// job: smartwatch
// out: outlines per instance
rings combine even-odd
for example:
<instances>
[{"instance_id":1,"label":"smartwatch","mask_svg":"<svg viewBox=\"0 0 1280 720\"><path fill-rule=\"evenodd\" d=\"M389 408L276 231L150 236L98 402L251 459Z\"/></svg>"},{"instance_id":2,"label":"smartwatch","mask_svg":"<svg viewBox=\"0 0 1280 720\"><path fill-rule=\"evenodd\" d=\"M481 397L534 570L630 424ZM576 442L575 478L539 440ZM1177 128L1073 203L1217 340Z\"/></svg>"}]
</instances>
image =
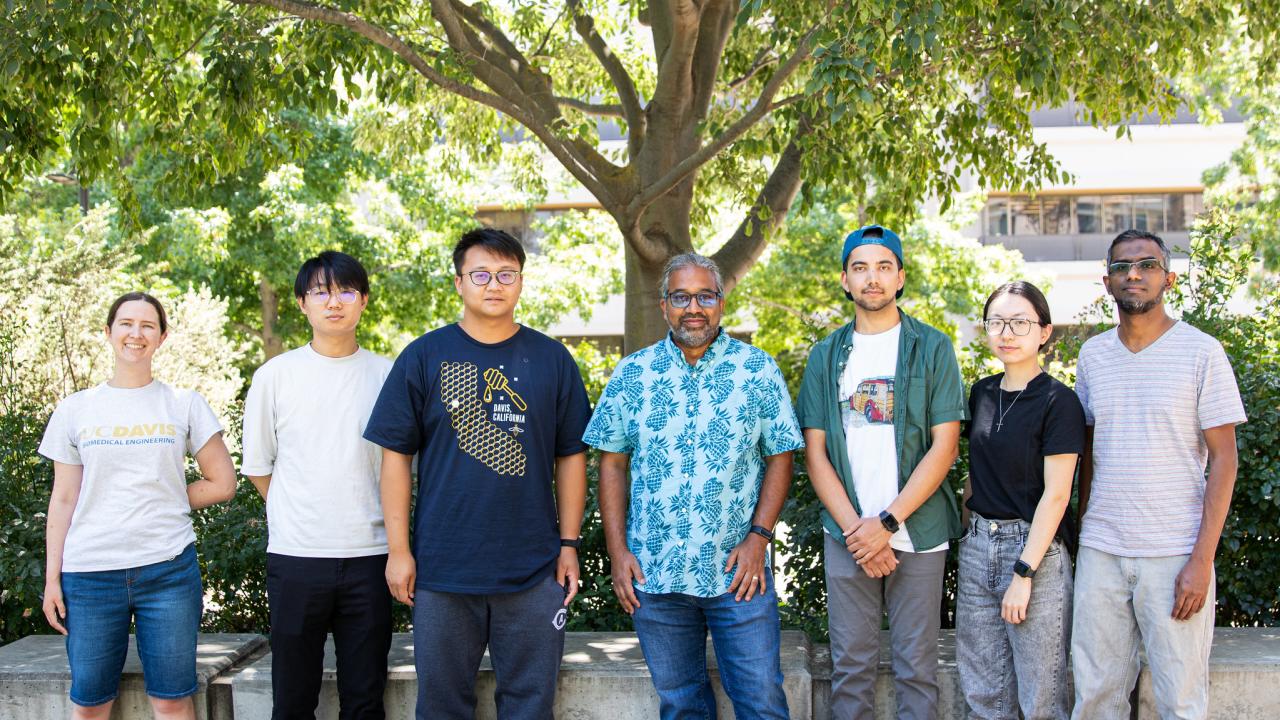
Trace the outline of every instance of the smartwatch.
<instances>
[{"instance_id":1,"label":"smartwatch","mask_svg":"<svg viewBox=\"0 0 1280 720\"><path fill-rule=\"evenodd\" d=\"M1015 562L1014 569L1014 573L1019 576L1029 579L1033 578L1036 572L1027 563L1020 559Z\"/></svg>"},{"instance_id":2,"label":"smartwatch","mask_svg":"<svg viewBox=\"0 0 1280 720\"><path fill-rule=\"evenodd\" d=\"M581 538L572 539L560 538L560 547L570 547L576 549L574 550L580 549L581 543Z\"/></svg>"},{"instance_id":3,"label":"smartwatch","mask_svg":"<svg viewBox=\"0 0 1280 720\"><path fill-rule=\"evenodd\" d=\"M748 533L753 533L759 535L768 541L772 541L774 538L774 534L762 526L756 525L752 525Z\"/></svg>"},{"instance_id":4,"label":"smartwatch","mask_svg":"<svg viewBox=\"0 0 1280 720\"><path fill-rule=\"evenodd\" d=\"M900 528L900 523L891 513L886 510L879 513L879 518L884 528L891 533L896 533Z\"/></svg>"}]
</instances>

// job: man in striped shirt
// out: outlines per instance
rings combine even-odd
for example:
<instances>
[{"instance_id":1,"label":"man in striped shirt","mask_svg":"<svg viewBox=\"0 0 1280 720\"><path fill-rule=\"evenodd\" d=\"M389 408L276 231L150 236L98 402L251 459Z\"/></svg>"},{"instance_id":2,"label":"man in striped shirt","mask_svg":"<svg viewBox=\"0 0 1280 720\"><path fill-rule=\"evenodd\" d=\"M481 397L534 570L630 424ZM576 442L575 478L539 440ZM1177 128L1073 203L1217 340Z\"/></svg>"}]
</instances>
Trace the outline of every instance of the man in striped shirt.
<instances>
[{"instance_id":1,"label":"man in striped shirt","mask_svg":"<svg viewBox=\"0 0 1280 720\"><path fill-rule=\"evenodd\" d=\"M1138 649L1143 642L1151 670L1160 718L1207 718L1208 664L1214 621L1214 557L1229 506L1237 469L1235 425L1247 420L1233 373L1219 341L1166 314L1162 296L1177 279L1169 269L1169 252L1159 236L1130 229L1116 237L1109 248L1104 284L1118 306L1119 326L1087 341L1080 352L1076 389L1085 409L1088 433L1079 489L1082 523L1074 601L1073 663L1076 698L1073 719L1129 717L1129 698L1139 672Z\"/></svg>"}]
</instances>

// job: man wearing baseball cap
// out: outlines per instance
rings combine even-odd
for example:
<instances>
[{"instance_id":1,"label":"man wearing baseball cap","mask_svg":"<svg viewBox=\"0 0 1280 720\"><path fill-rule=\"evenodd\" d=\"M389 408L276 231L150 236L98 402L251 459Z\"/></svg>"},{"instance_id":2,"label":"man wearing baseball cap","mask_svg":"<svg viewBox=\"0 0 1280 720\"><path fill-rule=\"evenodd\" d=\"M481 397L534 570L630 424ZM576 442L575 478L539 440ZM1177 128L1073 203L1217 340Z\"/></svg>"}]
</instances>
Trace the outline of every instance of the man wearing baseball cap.
<instances>
[{"instance_id":1,"label":"man wearing baseball cap","mask_svg":"<svg viewBox=\"0 0 1280 720\"><path fill-rule=\"evenodd\" d=\"M902 242L894 232L873 224L848 234L841 255L841 287L854 305L854 319L816 344L810 353L796 408L805 437L808 472L822 504L832 664L832 717L861 719L873 717L881 619L886 608L889 616L898 717L911 720L937 717L937 649L945 558L949 540L960 535L957 499L942 483L957 456L961 422L967 418L967 404L951 341L945 334L907 315L896 306L905 283Z\"/></svg>"}]
</instances>

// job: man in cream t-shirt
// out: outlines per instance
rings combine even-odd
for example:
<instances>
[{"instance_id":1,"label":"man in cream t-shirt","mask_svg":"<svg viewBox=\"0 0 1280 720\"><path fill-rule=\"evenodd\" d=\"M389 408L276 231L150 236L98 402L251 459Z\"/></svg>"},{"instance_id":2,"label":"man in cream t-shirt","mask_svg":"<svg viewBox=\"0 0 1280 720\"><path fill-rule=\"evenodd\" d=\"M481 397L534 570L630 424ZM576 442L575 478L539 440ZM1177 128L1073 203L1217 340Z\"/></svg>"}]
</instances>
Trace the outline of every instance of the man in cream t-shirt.
<instances>
[{"instance_id":1,"label":"man in cream t-shirt","mask_svg":"<svg viewBox=\"0 0 1280 720\"><path fill-rule=\"evenodd\" d=\"M383 697L391 632L391 599L384 575L388 549L379 494L381 449L363 439L363 431L392 362L357 346L355 331L370 294L367 273L357 260L340 252L326 251L304 263L294 284L295 300L313 328L312 342L268 361L255 373L245 407L242 469L266 499L269 536L267 569L270 612L274 719L314 718L321 684L324 646L327 634L333 632L337 660L339 700L342 718L384 718Z\"/></svg>"}]
</instances>

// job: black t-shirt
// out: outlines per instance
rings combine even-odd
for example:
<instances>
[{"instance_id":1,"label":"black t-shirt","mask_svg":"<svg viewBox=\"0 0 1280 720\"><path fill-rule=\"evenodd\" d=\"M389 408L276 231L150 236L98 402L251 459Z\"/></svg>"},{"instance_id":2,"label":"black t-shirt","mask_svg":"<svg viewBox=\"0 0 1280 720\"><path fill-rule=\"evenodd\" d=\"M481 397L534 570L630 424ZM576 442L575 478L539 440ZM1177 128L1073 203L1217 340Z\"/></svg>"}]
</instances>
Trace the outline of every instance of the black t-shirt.
<instances>
[{"instance_id":1,"label":"black t-shirt","mask_svg":"<svg viewBox=\"0 0 1280 720\"><path fill-rule=\"evenodd\" d=\"M990 519L1021 519L1031 522L1044 490L1044 456L1082 452L1085 435L1085 420L1083 408L1075 392L1043 371L1032 380L1021 394L1000 389L1003 373L979 380L971 390L969 404L971 418L966 430L969 439L971 496L965 505L971 510ZM1055 535L1068 541L1075 537L1074 520L1067 511ZM1001 401L1005 412L1000 430L996 431Z\"/></svg>"},{"instance_id":2,"label":"black t-shirt","mask_svg":"<svg viewBox=\"0 0 1280 720\"><path fill-rule=\"evenodd\" d=\"M553 486L555 458L586 451L582 436L590 416L589 402L577 365L562 343L524 326L502 343L486 344L474 340L455 324L435 330L411 342L396 360L382 388L363 436L371 442L405 455L419 454L417 503L413 525L413 545L417 568L417 587L432 591L474 594L515 592L530 587L550 573L559 554L559 533Z\"/></svg>"}]
</instances>

